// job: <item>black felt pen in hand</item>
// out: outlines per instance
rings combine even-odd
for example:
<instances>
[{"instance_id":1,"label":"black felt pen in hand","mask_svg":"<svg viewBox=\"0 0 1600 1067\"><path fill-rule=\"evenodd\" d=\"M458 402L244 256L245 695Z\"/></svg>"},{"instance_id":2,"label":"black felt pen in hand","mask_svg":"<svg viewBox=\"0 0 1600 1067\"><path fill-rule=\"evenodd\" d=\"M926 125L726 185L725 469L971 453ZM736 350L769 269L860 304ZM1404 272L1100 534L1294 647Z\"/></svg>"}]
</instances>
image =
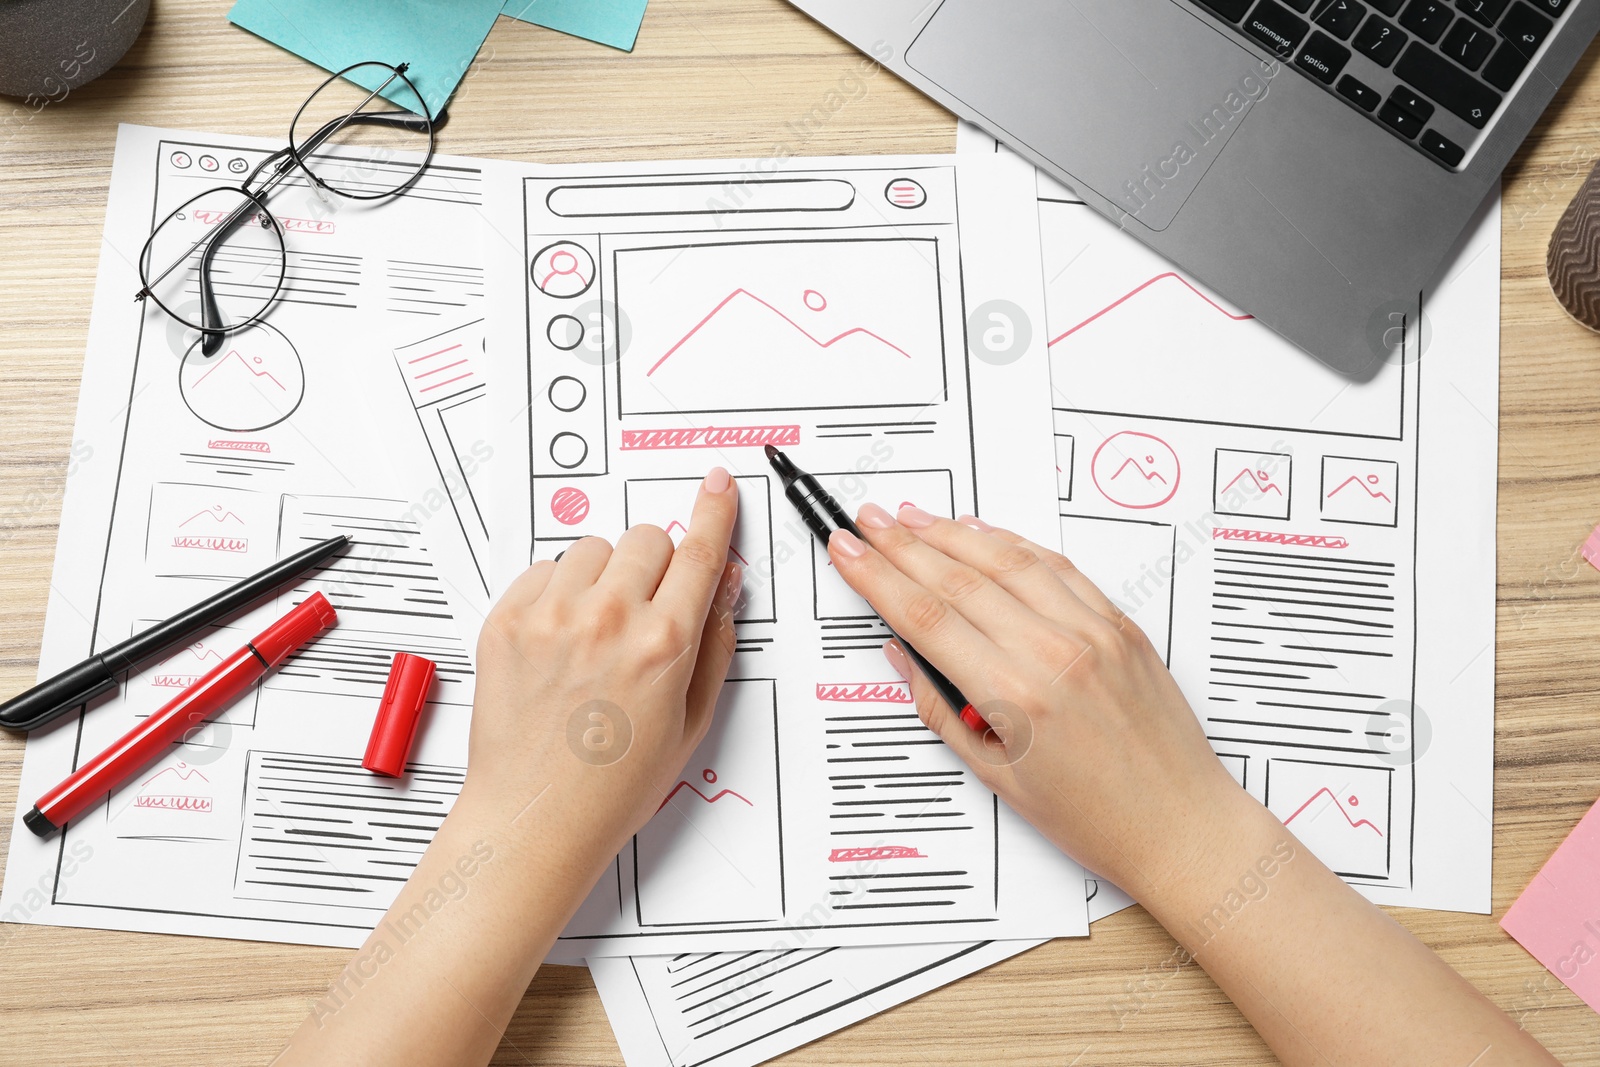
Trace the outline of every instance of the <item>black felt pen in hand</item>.
<instances>
[{"instance_id":1,"label":"black felt pen in hand","mask_svg":"<svg viewBox=\"0 0 1600 1067\"><path fill-rule=\"evenodd\" d=\"M769 444L765 451L771 465L783 482L785 494L798 511L802 519L826 548L832 533L841 529L865 541L860 531L836 501L812 475L801 470L782 452ZM899 635L895 634L896 640L938 693L971 729L981 732L989 730L988 724L956 686Z\"/></svg>"}]
</instances>

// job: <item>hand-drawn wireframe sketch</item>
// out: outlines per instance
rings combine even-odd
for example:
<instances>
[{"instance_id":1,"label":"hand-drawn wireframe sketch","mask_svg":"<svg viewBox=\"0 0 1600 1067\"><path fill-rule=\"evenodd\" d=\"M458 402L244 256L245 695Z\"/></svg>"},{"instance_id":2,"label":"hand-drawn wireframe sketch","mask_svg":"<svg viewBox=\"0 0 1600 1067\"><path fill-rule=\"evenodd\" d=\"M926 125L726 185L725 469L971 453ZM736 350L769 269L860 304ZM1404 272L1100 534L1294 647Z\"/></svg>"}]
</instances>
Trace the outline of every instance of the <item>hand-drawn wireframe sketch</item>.
<instances>
[{"instance_id":1,"label":"hand-drawn wireframe sketch","mask_svg":"<svg viewBox=\"0 0 1600 1067\"><path fill-rule=\"evenodd\" d=\"M1046 395L1046 339L1042 327L1014 361L969 357L967 313L1000 296L1041 322L1031 171L1010 161L983 161L969 174L945 161L876 159L788 165L769 180L716 164L525 168L507 201L492 200L491 214L527 220L523 245L491 271L491 299L522 314L489 327L497 422L511 429L494 444L503 510L491 522L496 586L587 535L611 536L646 521L680 539L706 468L724 465L740 485L741 515L730 558L746 570L726 705L733 709L714 752L695 756L672 798L622 854L558 942L556 956L764 947L788 931L816 946L917 942L932 925L977 936L1067 935L1087 929L1085 908L1061 887L1084 885L1082 874L993 798L920 722L880 655L888 630L838 576L770 475L762 446L794 448L845 506L914 504L950 517L975 510L1052 542L1058 535L1053 471L1013 460L1056 447L1047 407L1018 408L1016 395Z\"/></svg>"},{"instance_id":2,"label":"hand-drawn wireframe sketch","mask_svg":"<svg viewBox=\"0 0 1600 1067\"><path fill-rule=\"evenodd\" d=\"M135 264L151 223L216 179L171 162L208 155L257 162L278 144L124 126L120 133L76 430L93 455L69 477L41 664L51 674L313 541L344 532L355 542L342 556L264 604L145 666L78 719L29 738L21 789L25 804L314 590L334 602L340 622L139 776L48 842L20 829L12 837L1 913L49 923L344 945L358 945L392 900L460 786L474 671L445 597L442 573L421 539L427 504L405 500L385 460L383 444L425 425L438 441L454 432L470 381L413 364L412 394L371 425L352 399L372 385L360 354L369 347L384 359L440 332L418 326L417 309L445 309L469 325L481 312L481 174L468 160L428 169L410 193L380 207L340 206L336 218L300 177L289 178L273 196L273 209L308 237L290 250L286 288L264 321L230 335L212 359L159 313L127 299L139 286ZM358 765L394 652L413 651L439 663L439 678L408 776L394 781L367 778ZM94 860L61 879L59 857L80 841L92 847ZM49 889L20 912L7 910L40 884ZM463 258L480 264L477 273L445 269Z\"/></svg>"}]
</instances>

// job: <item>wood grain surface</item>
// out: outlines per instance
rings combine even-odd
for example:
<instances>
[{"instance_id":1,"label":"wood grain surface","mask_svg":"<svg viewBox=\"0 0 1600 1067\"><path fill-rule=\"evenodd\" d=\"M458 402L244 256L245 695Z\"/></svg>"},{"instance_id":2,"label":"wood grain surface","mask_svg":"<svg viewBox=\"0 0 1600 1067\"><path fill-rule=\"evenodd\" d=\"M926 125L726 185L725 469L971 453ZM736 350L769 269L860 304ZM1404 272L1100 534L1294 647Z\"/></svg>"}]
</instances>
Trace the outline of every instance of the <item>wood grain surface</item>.
<instances>
[{"instance_id":1,"label":"wood grain surface","mask_svg":"<svg viewBox=\"0 0 1600 1067\"><path fill-rule=\"evenodd\" d=\"M1600 577L1576 556L1600 512L1600 338L1572 322L1552 299L1542 273L1547 236L1600 149L1600 51L1593 47L1506 175L1503 293L1494 917L1397 910L1392 913L1570 1064L1600 1064L1600 1020L1500 931L1495 922L1600 791ZM113 72L37 112L0 98L0 554L0 693L18 692L35 677L117 123L124 122L283 138L294 109L323 74L299 59L226 23L221 0L158 0L143 36ZM953 145L952 117L884 72L818 126L797 125L858 69L852 50L777 0L654 0L631 56L502 17L456 96L439 147L444 152L549 162L770 155L949 151ZM1192 965L1171 976L1160 969L1174 942L1137 908L1097 924L1090 940L1058 941L788 1055L784 1064L1270 1064L1267 1049L1205 975ZM328 949L25 926L0 926L0 1064L266 1064L348 956ZM537 977L502 1042L495 1064L620 1064L619 1052L586 971L551 967ZM0 805L15 800L23 743L0 737ZM1338 959L1306 959L1338 983ZM1123 1015L1117 1006L1137 988L1143 1010Z\"/></svg>"}]
</instances>

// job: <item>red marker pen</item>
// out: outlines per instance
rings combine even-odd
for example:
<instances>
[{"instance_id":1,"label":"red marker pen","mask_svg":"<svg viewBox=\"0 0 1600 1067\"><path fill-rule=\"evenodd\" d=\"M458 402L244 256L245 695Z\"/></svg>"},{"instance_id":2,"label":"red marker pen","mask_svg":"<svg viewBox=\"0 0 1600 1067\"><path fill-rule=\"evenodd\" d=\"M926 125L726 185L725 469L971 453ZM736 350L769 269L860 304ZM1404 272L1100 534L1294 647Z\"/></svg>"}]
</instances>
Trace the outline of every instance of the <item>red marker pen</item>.
<instances>
[{"instance_id":1,"label":"red marker pen","mask_svg":"<svg viewBox=\"0 0 1600 1067\"><path fill-rule=\"evenodd\" d=\"M168 747L240 697L301 646L337 622L335 611L320 591L307 599L40 798L22 820L34 834L44 838L107 796L116 787L160 757Z\"/></svg>"}]
</instances>

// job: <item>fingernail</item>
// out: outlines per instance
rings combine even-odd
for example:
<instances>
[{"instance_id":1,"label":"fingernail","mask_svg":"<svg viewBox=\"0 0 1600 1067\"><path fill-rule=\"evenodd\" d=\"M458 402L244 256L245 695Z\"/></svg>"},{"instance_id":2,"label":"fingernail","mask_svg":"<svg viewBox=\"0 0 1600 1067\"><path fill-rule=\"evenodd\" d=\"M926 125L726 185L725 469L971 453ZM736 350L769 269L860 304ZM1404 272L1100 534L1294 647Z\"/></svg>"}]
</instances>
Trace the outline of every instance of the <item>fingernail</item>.
<instances>
[{"instance_id":1,"label":"fingernail","mask_svg":"<svg viewBox=\"0 0 1600 1067\"><path fill-rule=\"evenodd\" d=\"M994 528L976 516L970 515L963 515L957 520L961 523L977 531L988 533L993 532Z\"/></svg>"},{"instance_id":2,"label":"fingernail","mask_svg":"<svg viewBox=\"0 0 1600 1067\"><path fill-rule=\"evenodd\" d=\"M909 659L897 641L891 640L882 647L886 659L899 675L908 682L912 679L912 669Z\"/></svg>"},{"instance_id":3,"label":"fingernail","mask_svg":"<svg viewBox=\"0 0 1600 1067\"><path fill-rule=\"evenodd\" d=\"M895 524L895 520L882 508L876 504L868 503L861 508L858 514L858 525L876 529L891 529Z\"/></svg>"},{"instance_id":4,"label":"fingernail","mask_svg":"<svg viewBox=\"0 0 1600 1067\"><path fill-rule=\"evenodd\" d=\"M829 541L829 550L836 550L842 557L853 559L860 558L866 554L868 548L863 542L848 531L840 529L833 532Z\"/></svg>"},{"instance_id":5,"label":"fingernail","mask_svg":"<svg viewBox=\"0 0 1600 1067\"><path fill-rule=\"evenodd\" d=\"M913 505L906 505L901 508L898 514L898 519L901 525L915 529L925 528L933 525L936 520L934 516Z\"/></svg>"},{"instance_id":6,"label":"fingernail","mask_svg":"<svg viewBox=\"0 0 1600 1067\"><path fill-rule=\"evenodd\" d=\"M729 488L730 482L730 475L724 468L717 466L708 473L704 480L704 488L707 492L718 494L725 492Z\"/></svg>"}]
</instances>

